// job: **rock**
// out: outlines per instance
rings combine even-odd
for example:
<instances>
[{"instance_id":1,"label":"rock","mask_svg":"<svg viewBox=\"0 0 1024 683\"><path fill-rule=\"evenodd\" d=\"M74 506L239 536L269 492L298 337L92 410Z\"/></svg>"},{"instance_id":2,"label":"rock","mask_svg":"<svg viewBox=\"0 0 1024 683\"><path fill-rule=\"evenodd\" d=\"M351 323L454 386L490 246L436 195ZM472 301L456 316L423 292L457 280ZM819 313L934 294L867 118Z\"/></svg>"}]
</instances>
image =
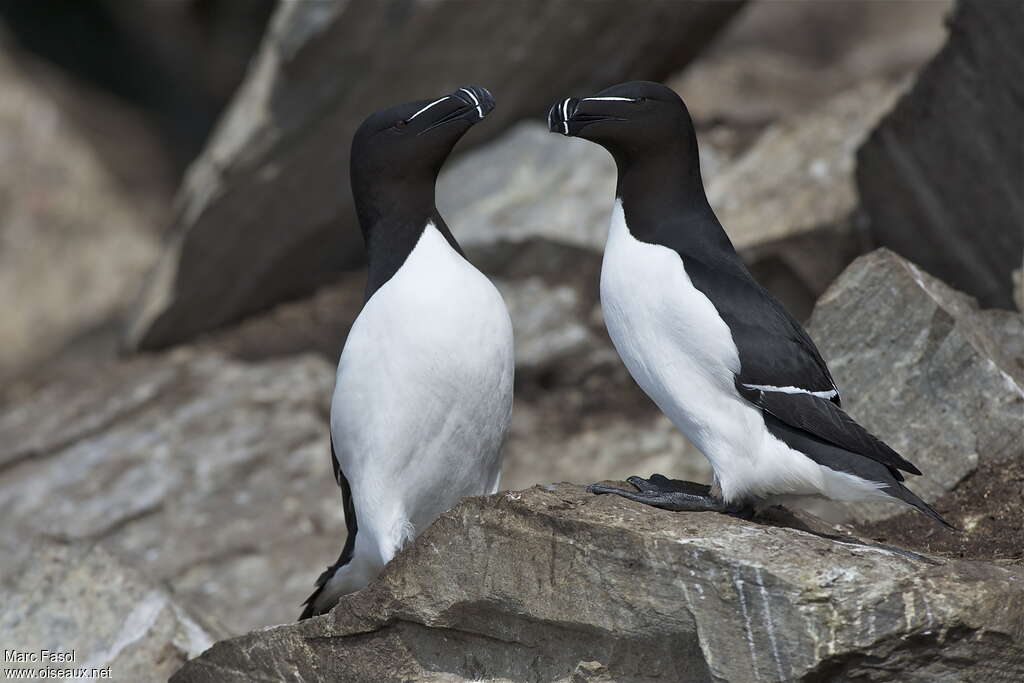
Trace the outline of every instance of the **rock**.
<instances>
[{"instance_id":1,"label":"rock","mask_svg":"<svg viewBox=\"0 0 1024 683\"><path fill-rule=\"evenodd\" d=\"M362 259L362 246L347 190L348 140L367 113L390 103L447 92L468 82L492 86L500 102L494 118L469 138L495 133L524 116L541 116L556 96L641 76L657 79L689 61L741 5L737 2L627 4L611 1L595 3L582 13L573 4L533 0L525 3L487 3L469 12L459 3L283 3L275 13L261 51L212 141L190 170L180 192L178 217L167 249L143 293L129 331L129 344L140 349L167 346L309 290Z\"/></svg>"},{"instance_id":2,"label":"rock","mask_svg":"<svg viewBox=\"0 0 1024 683\"><path fill-rule=\"evenodd\" d=\"M1019 268L1012 272L1012 280L1014 288L1014 301L1019 311L1024 312L1024 268Z\"/></svg>"},{"instance_id":3,"label":"rock","mask_svg":"<svg viewBox=\"0 0 1024 683\"><path fill-rule=\"evenodd\" d=\"M535 372L570 363L570 359L579 359L588 354L610 349L598 339L587 324L587 316L578 316L581 304L578 290L566 284L550 286L540 277L536 276L518 281L499 281L495 283L501 292L513 321L516 341L515 356L516 369L528 372ZM607 354L603 354L602 360L609 361L614 359ZM581 362L580 372L588 369Z\"/></svg>"},{"instance_id":4,"label":"rock","mask_svg":"<svg viewBox=\"0 0 1024 683\"><path fill-rule=\"evenodd\" d=\"M74 661L56 662L45 661L13 664L5 658L5 669L105 669L106 674L87 673L75 679L108 678L137 681L164 681L189 658L197 656L227 634L222 628L204 622L165 588L149 580L136 570L125 565L101 547L90 543L65 544L50 542L36 547L30 563L0 590L0 625L5 637L5 651L39 653L42 649L64 653L74 652Z\"/></svg>"},{"instance_id":5,"label":"rock","mask_svg":"<svg viewBox=\"0 0 1024 683\"><path fill-rule=\"evenodd\" d=\"M26 50L63 71L66 78L115 95L122 105L133 110L158 135L161 157L156 163L170 164L175 180L200 151L218 116L243 78L250 59L259 44L276 1L256 0L238 4L227 0L205 0L201 10L190 2L167 2L144 0L137 2L76 3L62 11L62 21L54 22L51 8L36 3L3 9L3 27ZM143 176L152 169L124 166L124 170ZM98 119L91 120L102 129L112 124ZM120 149L106 159L116 164ZM123 143L112 141L113 148L121 147ZM135 156L135 150L126 150L130 156Z\"/></svg>"},{"instance_id":6,"label":"rock","mask_svg":"<svg viewBox=\"0 0 1024 683\"><path fill-rule=\"evenodd\" d=\"M259 677L300 681L361 680L532 680L701 681L854 680L864 678L881 681L1019 680L1024 674L1024 574L1019 567L941 560L804 529L780 527L709 513L670 513L608 496L590 496L571 484L468 499L445 515L388 566L376 584L343 600L330 615L222 641L174 675L174 683L245 681Z\"/></svg>"},{"instance_id":7,"label":"rock","mask_svg":"<svg viewBox=\"0 0 1024 683\"><path fill-rule=\"evenodd\" d=\"M294 619L315 575L338 551L345 536L340 496L330 470L327 416L334 369L324 360L306 355L248 365L208 352L184 349L168 355L152 356L93 368L85 376L56 379L38 393L0 415L0 516L6 521L0 534L0 574L5 574L24 558L30 538L55 532L74 540L98 541L155 580L168 583L184 599L220 621L232 633Z\"/></svg>"},{"instance_id":8,"label":"rock","mask_svg":"<svg viewBox=\"0 0 1024 683\"><path fill-rule=\"evenodd\" d=\"M1020 144L1024 105L1024 43L1019 38L1024 29L1024 4L961 0L950 22L950 34L946 45L921 73L915 85L872 134L858 153L857 181L877 245L889 247L956 288L976 297L984 307L1013 307L1010 273L1019 266L1024 243L1024 211L1019 194L1024 173L1024 145Z\"/></svg>"},{"instance_id":9,"label":"rock","mask_svg":"<svg viewBox=\"0 0 1024 683\"><path fill-rule=\"evenodd\" d=\"M808 329L832 370L849 413L923 471L924 477L910 477L909 485L927 501L933 502L962 482L984 461L995 464L1024 459L1020 437L1024 430L1024 322L1020 314L1003 311L980 311L973 299L954 290L888 250L880 249L856 260L819 300ZM882 519L903 511L896 506L857 506L856 517L863 519Z\"/></svg>"},{"instance_id":10,"label":"rock","mask_svg":"<svg viewBox=\"0 0 1024 683\"><path fill-rule=\"evenodd\" d=\"M814 3L759 2L747 5L704 53L669 84L685 96L691 114L700 125L756 130L778 121L809 112L827 100L866 81L896 81L908 75L934 55L946 38L942 20L953 3L949 0L914 3L861 2L857 0L838 0L826 4Z\"/></svg>"},{"instance_id":11,"label":"rock","mask_svg":"<svg viewBox=\"0 0 1024 683\"><path fill-rule=\"evenodd\" d=\"M156 260L158 239L130 197L120 189L62 107L57 105L41 86L38 69L27 72L17 69L5 42L0 41L0 136L0 310L4 311L0 334L0 393L9 393L12 378L44 362L76 339L97 331L123 311L130 291L140 286L144 273Z\"/></svg>"},{"instance_id":12,"label":"rock","mask_svg":"<svg viewBox=\"0 0 1024 683\"><path fill-rule=\"evenodd\" d=\"M708 197L726 231L759 280L770 289L785 294L786 281L794 292L781 297L793 314L802 319L808 315L815 299L855 256L863 251L865 242L855 222L858 199L854 179L854 159L857 146L893 102L899 87L870 81L828 100L820 108L769 127L748 152L711 179L707 186Z\"/></svg>"}]
</instances>

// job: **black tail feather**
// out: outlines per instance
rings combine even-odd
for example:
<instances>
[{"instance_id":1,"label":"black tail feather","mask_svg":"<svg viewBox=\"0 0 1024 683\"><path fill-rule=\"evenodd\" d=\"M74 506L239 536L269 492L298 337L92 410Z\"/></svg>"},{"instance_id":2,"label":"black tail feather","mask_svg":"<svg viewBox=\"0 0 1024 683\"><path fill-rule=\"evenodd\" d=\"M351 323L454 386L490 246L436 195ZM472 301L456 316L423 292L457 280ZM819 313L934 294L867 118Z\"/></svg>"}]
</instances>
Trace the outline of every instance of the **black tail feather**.
<instances>
[{"instance_id":1,"label":"black tail feather","mask_svg":"<svg viewBox=\"0 0 1024 683\"><path fill-rule=\"evenodd\" d=\"M952 530L959 531L956 527L943 518L935 509L921 499L909 489L897 482L886 487L884 491L890 495L914 507L923 513Z\"/></svg>"},{"instance_id":2,"label":"black tail feather","mask_svg":"<svg viewBox=\"0 0 1024 683\"><path fill-rule=\"evenodd\" d=\"M347 538L342 551L336 562L328 567L318 578L315 583L316 588L313 592L303 603L304 608L299 617L300 621L328 611L324 609L319 610L315 609L315 603L327 584L339 569L351 562L354 554L354 546L358 529L357 521L349 482L341 470L331 438L331 461L336 480L342 492L343 506L347 530Z\"/></svg>"},{"instance_id":3,"label":"black tail feather","mask_svg":"<svg viewBox=\"0 0 1024 683\"><path fill-rule=\"evenodd\" d=\"M903 479L895 467L840 447L815 435L786 423L769 413L764 413L765 425L771 433L792 448L800 452L818 464L840 472L854 475L866 480L884 484L883 492L912 506L950 529L956 529L932 508L901 483Z\"/></svg>"},{"instance_id":4,"label":"black tail feather","mask_svg":"<svg viewBox=\"0 0 1024 683\"><path fill-rule=\"evenodd\" d=\"M299 617L299 622L330 610L316 610L315 603L327 584L339 569L350 562L353 556L355 533L350 533L341 554L335 563L329 566L320 574L315 583L316 588L312 593L302 604L304 608Z\"/></svg>"}]
</instances>

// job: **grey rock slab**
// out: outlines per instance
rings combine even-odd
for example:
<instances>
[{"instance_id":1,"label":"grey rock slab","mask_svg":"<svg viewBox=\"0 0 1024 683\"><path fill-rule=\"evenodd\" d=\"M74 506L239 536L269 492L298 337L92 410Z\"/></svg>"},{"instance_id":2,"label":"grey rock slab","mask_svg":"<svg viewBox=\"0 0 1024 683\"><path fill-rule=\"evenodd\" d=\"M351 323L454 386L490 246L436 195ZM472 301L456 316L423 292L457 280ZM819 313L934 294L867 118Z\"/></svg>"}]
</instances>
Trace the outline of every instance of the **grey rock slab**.
<instances>
[{"instance_id":1,"label":"grey rock slab","mask_svg":"<svg viewBox=\"0 0 1024 683\"><path fill-rule=\"evenodd\" d=\"M174 675L175 683L282 679L298 681L487 680L512 681L613 680L761 681L800 680L952 681L967 680L1017 681L1024 673L1024 575L1014 569L963 561L944 561L796 529L770 526L711 513L673 513L642 506L616 497L587 495L579 486L563 484L469 499L445 515L399 556L368 589L344 599L330 615L222 641Z\"/></svg>"},{"instance_id":2,"label":"grey rock slab","mask_svg":"<svg viewBox=\"0 0 1024 683\"><path fill-rule=\"evenodd\" d=\"M1011 272L1019 266L1024 243L1024 200L1020 191L1024 181L1024 40L1024 5L1016 2L961 0L951 16L947 44L921 72L914 86L881 123L858 152L857 182L870 222L870 230L875 243L898 252L957 289L977 298L984 307L1012 308Z\"/></svg>"},{"instance_id":3,"label":"grey rock slab","mask_svg":"<svg viewBox=\"0 0 1024 683\"><path fill-rule=\"evenodd\" d=\"M99 540L156 580L167 581L177 592L236 632L293 619L317 572L337 554L345 535L340 496L331 473L327 420L334 370L321 358L305 355L248 365L211 352L185 349L95 368L93 380L55 381L0 418L0 516L6 521L0 531L0 569L7 571L25 556L26 540L55 533L76 540Z\"/></svg>"},{"instance_id":4,"label":"grey rock slab","mask_svg":"<svg viewBox=\"0 0 1024 683\"><path fill-rule=\"evenodd\" d=\"M1024 458L1024 358L1024 318L1017 312L980 310L973 299L953 289L892 252L881 248L856 260L819 300L808 329L831 369L843 397L843 405L852 416L922 470L923 477L909 477L908 485L928 501L950 490L975 469L982 458L995 462L1011 458ZM882 520L902 510L894 506L857 506L857 517Z\"/></svg>"},{"instance_id":5,"label":"grey rock slab","mask_svg":"<svg viewBox=\"0 0 1024 683\"><path fill-rule=\"evenodd\" d=\"M598 338L587 323L588 316L579 314L582 304L579 290L567 284L549 285L542 278L535 276L521 280L495 282L509 310L515 337L515 360L517 370L533 371L551 366L584 363L584 357L591 354L600 355L602 360L610 362L616 357L606 341Z\"/></svg>"},{"instance_id":6,"label":"grey rock slab","mask_svg":"<svg viewBox=\"0 0 1024 683\"><path fill-rule=\"evenodd\" d=\"M205 622L164 586L152 581L96 544L82 542L69 544L51 541L36 543L30 560L14 578L9 578L0 588L0 631L4 636L4 650L38 653L42 650L74 654L73 661L57 662L44 661L12 664L5 660L4 669L106 669L107 674L75 676L76 681L101 677L126 681L164 681L190 657L195 657L227 633L214 622Z\"/></svg>"},{"instance_id":7,"label":"grey rock slab","mask_svg":"<svg viewBox=\"0 0 1024 683\"><path fill-rule=\"evenodd\" d=\"M362 260L362 244L347 188L349 142L356 127L370 112L392 103L434 96L467 84L480 84L494 89L499 105L492 118L470 134L470 145L526 116L542 117L556 97L638 77L659 78L690 61L742 4L738 2L645 3L631 6L609 0L589 4L585 13L572 2L540 0L473 4L356 1L345 3L280 3L248 76L203 154L192 166L179 193L177 218L168 244L139 301L127 334L129 344L138 348L166 347L313 288Z\"/></svg>"}]
</instances>

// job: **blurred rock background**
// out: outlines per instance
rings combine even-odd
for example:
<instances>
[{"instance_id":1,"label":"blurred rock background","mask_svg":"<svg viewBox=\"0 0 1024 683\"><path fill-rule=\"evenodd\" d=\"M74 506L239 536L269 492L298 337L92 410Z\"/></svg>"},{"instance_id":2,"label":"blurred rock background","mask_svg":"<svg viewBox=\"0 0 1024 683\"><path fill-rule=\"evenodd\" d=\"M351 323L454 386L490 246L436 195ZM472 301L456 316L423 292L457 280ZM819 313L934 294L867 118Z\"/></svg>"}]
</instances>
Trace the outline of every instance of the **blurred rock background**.
<instances>
[{"instance_id":1,"label":"blurred rock background","mask_svg":"<svg viewBox=\"0 0 1024 683\"><path fill-rule=\"evenodd\" d=\"M495 91L499 110L463 141L439 180L438 205L472 261L495 280L510 307L517 343L516 406L501 486L515 490L540 482L616 479L653 472L707 482L708 465L635 386L610 346L600 315L596 284L615 178L611 160L596 146L547 134L543 114L552 99L631 78L663 79L684 96L698 126L705 183L720 219L756 276L809 327L834 370L852 414L927 471L913 485L967 534L946 537L898 509L841 510L866 535L931 552L1020 563L1024 539L1020 501L1024 493L1024 350L1019 271L1024 253L1024 47L1024 16L1017 2L888 1L677 3L490 2L485 9L462 2L309 2L4 0L0 11L0 429L0 577L13 594L41 588L18 577L39 562L120 568L204 624L190 642L174 635L191 616L159 631L174 662L195 654L195 643L293 619L315 576L342 545L344 522L328 459L327 412L337 354L363 300L362 246L346 186L348 135L363 116L379 106L476 82ZM7 602L0 621L24 618L25 604Z\"/></svg>"}]
</instances>

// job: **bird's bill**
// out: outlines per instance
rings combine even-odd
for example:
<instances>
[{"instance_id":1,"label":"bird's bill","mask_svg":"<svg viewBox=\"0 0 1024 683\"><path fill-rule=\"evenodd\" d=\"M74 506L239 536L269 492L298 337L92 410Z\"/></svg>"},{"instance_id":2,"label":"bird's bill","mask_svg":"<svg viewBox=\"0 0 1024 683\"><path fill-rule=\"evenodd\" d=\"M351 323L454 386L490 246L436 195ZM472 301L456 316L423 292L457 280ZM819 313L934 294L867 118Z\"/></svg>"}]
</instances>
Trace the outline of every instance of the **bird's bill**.
<instances>
[{"instance_id":1,"label":"bird's bill","mask_svg":"<svg viewBox=\"0 0 1024 683\"><path fill-rule=\"evenodd\" d=\"M625 105L637 101L633 98L596 96L583 98L569 97L555 103L548 112L549 130L570 137L578 136L584 128L598 122L618 122L627 121Z\"/></svg>"},{"instance_id":2,"label":"bird's bill","mask_svg":"<svg viewBox=\"0 0 1024 683\"><path fill-rule=\"evenodd\" d=\"M415 134L421 135L441 126L458 121L464 121L472 125L486 117L495 107L495 99L487 89L479 86L463 86L449 94L436 99L418 103L419 107L406 120L407 125L423 125L422 129Z\"/></svg>"}]
</instances>

